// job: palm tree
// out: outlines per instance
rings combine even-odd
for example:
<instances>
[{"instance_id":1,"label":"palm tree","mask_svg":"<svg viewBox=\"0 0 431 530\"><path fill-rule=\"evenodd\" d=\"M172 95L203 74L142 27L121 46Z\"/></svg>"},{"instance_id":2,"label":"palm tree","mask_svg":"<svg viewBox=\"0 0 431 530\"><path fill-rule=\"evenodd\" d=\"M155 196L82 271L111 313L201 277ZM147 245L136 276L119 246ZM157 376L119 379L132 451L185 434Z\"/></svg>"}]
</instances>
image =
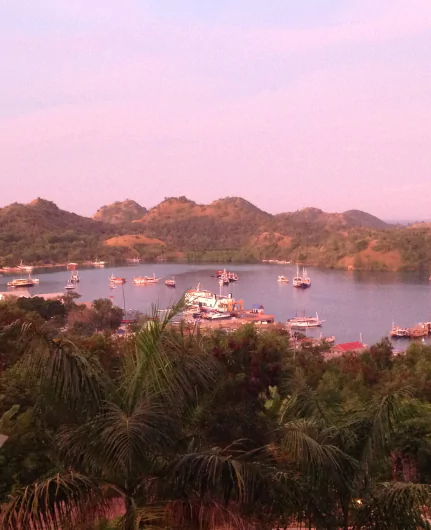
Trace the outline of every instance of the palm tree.
<instances>
[{"instance_id":1,"label":"palm tree","mask_svg":"<svg viewBox=\"0 0 431 530\"><path fill-rule=\"evenodd\" d=\"M271 470L271 454L265 449L244 451L240 442L225 448L211 447L197 436L185 436L184 421L188 410L196 405L200 396L221 376L216 360L195 347L191 352L191 339L173 340L167 324L180 308L180 303L159 322L155 308L147 325L131 340L118 378L109 378L95 358L90 357L70 342L50 339L28 325L22 329L22 343L27 352L23 362L24 368L38 378L41 398L40 405L46 414L62 415L55 445L58 473L30 485L15 494L2 510L1 527L7 529L40 529L93 528L96 522L111 512L114 501L123 503L124 511L118 527L128 530L168 523L174 525L185 519L206 521L208 526L222 522L238 523L238 506L252 504Z\"/></svg>"}]
</instances>

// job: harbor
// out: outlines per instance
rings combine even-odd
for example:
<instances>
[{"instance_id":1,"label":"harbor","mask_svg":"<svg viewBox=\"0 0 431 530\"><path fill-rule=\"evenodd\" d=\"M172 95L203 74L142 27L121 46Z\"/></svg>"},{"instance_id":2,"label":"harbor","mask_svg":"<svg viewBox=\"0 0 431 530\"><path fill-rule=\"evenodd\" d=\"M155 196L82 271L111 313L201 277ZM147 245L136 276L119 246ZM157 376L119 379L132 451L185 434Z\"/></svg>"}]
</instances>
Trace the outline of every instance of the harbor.
<instances>
[{"instance_id":1,"label":"harbor","mask_svg":"<svg viewBox=\"0 0 431 530\"><path fill-rule=\"evenodd\" d=\"M297 317L318 317L322 322L321 326L302 330L309 338L318 339L322 333L326 337L335 336L338 344L360 341L361 333L366 344L371 344L390 334L394 321L397 325L415 328L415 323L431 321L431 287L427 276L416 273L359 272L323 269L309 267L307 273L311 281L311 287L306 289L293 288L292 281L297 272L295 264L239 264L135 263L115 266L110 264L85 266L76 264L70 267L38 269L31 272L31 277L40 281L31 287L19 288L8 287L6 283L19 278L28 278L28 272L3 273L0 277L0 293L4 295L28 292L29 296L65 292L65 287L74 274L79 281L74 281L71 291L80 295L80 302L88 302L100 298L109 298L120 307L124 307L123 292L125 296L126 310L135 310L146 313L155 303L160 309L168 307L189 290L197 287L224 298L231 296L237 302L242 300L244 306L236 309L245 319L237 315L230 318L201 318L202 326L234 328L246 321L259 321L260 316L250 313L256 303L263 306L265 315L273 318L274 325L286 325L288 320ZM216 272L225 270L237 275L237 279L221 286ZM135 284L134 278L149 278L150 282ZM111 283L110 278L125 279L125 283ZM398 347L405 342L393 337L393 344ZM431 341L431 336L427 334L415 340ZM290 282L278 282L278 276L285 276ZM167 280L174 280L174 289L167 284ZM269 324L262 324L262 329ZM159 281L151 282L152 278Z\"/></svg>"}]
</instances>

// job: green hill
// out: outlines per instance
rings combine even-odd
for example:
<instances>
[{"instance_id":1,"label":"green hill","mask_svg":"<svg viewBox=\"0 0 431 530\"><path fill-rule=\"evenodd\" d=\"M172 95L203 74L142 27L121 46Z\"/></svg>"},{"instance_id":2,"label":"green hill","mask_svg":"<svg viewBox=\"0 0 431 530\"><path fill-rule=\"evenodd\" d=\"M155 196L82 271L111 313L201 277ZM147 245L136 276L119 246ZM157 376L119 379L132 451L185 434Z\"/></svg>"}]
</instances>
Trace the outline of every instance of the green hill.
<instances>
[{"instance_id":1,"label":"green hill","mask_svg":"<svg viewBox=\"0 0 431 530\"><path fill-rule=\"evenodd\" d=\"M165 258L172 259L255 261L265 259L281 259L328 267L389 270L431 268L431 224L421 223L405 227L390 225L367 213L354 209L343 213L328 213L316 208L306 208L299 211L270 215L242 198L232 197L217 200L207 205L199 204L184 197L170 197L149 210L130 200L102 207L91 219L59 209L54 203L39 198L28 205L15 203L0 209L0 259L2 264L15 265L20 259L34 264L82 261L97 257L113 260L139 255L145 259Z\"/></svg>"}]
</instances>

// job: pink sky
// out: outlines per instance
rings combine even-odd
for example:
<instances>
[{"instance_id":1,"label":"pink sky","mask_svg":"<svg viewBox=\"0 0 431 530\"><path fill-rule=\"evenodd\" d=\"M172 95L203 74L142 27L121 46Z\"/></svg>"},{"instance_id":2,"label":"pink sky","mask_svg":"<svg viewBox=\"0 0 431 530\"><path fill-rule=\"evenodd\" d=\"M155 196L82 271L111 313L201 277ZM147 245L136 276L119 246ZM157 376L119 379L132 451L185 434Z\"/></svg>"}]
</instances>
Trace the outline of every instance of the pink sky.
<instances>
[{"instance_id":1,"label":"pink sky","mask_svg":"<svg viewBox=\"0 0 431 530\"><path fill-rule=\"evenodd\" d=\"M1 206L15 201L26 202L38 196L55 201L59 206L89 216L101 205L129 197L150 208L167 196L183 195L202 203L226 196L240 195L269 212L289 211L312 205L332 212L356 208L390 219L430 218L431 67L431 2L427 0L328 0L305 0L293 8L289 2L233 1L185 0L180 5L173 0L75 1L52 0L24 1L1 8L0 32L2 83L0 91Z\"/></svg>"}]
</instances>

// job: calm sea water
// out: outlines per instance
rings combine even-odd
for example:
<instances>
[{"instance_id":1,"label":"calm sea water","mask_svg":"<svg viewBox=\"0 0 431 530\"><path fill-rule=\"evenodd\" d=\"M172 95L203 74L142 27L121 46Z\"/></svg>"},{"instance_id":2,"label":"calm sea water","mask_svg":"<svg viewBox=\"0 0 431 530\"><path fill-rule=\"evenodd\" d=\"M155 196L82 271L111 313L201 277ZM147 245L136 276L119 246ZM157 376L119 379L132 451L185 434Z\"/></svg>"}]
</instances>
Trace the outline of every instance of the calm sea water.
<instances>
[{"instance_id":1,"label":"calm sea water","mask_svg":"<svg viewBox=\"0 0 431 530\"><path fill-rule=\"evenodd\" d=\"M223 288L224 293L231 293L235 298L244 300L245 308L251 308L252 304L263 303L266 312L275 316L276 321L284 322L288 318L297 314L313 315L317 312L325 321L321 330L316 330L313 334L335 335L338 342L359 340L361 334L365 343L370 344L387 335L393 322L403 326L411 326L418 322L431 321L431 283L426 276L416 273L391 273L340 271L315 268L308 269L312 282L312 288L305 290L294 289L291 284L278 284L277 276L284 273L291 281L296 271L295 265L275 265L261 264L239 265L200 265L167 263L163 264L147 264L79 270L81 281L77 289L82 301L91 301L97 298L112 296L115 304L123 307L122 288L110 289L109 280L111 273L128 279L124 287L126 308L148 311L154 302L162 309L180 297L184 291L200 283L203 288L219 293L219 284L213 276L218 268L226 268L239 274L239 281ZM36 271L33 276L40 278L40 284L30 289L33 294L63 292L70 273L64 270L51 271ZM154 273L163 280L174 276L177 282L177 289L167 288L162 280L159 284L139 286L133 284L133 276L150 275ZM0 279L0 291L7 291L7 282L12 277L3 275Z\"/></svg>"}]
</instances>

